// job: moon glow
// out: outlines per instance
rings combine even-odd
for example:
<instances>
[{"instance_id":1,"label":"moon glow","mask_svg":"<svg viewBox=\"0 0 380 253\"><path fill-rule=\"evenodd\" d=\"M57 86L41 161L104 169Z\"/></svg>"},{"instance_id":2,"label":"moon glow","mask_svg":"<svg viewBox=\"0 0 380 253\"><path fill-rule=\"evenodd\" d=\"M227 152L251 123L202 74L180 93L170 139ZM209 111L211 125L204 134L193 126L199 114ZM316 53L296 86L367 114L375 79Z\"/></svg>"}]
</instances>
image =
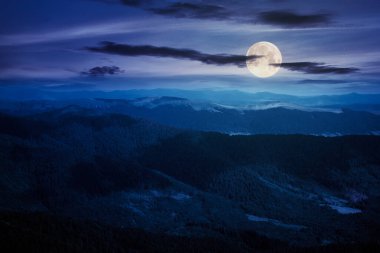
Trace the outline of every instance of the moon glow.
<instances>
[{"instance_id":1,"label":"moon glow","mask_svg":"<svg viewBox=\"0 0 380 253\"><path fill-rule=\"evenodd\" d=\"M282 64L282 56L280 50L273 44L269 42L259 42L252 45L248 50L246 56L251 56L255 55L260 57L253 59L247 59L246 63L248 70L254 75L261 78L266 78L272 76L277 73L280 67L279 65L271 65L274 64Z\"/></svg>"}]
</instances>

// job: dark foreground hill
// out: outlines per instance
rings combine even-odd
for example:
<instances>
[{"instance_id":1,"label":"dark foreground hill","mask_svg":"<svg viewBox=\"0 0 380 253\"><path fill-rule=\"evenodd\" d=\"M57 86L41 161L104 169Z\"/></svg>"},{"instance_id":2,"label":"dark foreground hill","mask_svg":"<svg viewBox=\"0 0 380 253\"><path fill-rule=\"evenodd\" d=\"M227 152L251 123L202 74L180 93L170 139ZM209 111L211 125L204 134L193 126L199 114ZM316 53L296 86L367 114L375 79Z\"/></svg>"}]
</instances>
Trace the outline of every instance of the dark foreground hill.
<instances>
[{"instance_id":1,"label":"dark foreground hill","mask_svg":"<svg viewBox=\"0 0 380 253\"><path fill-rule=\"evenodd\" d=\"M325 246L303 247L302 248L289 245L287 243L263 237L248 231L242 231L238 234L226 234L221 238L209 237L192 237L161 234L147 232L141 229L131 228L120 229L95 222L78 220L41 213L17 213L1 212L0 217L0 245L3 252L34 252L38 253L53 252L59 253L106 252L122 253L127 252L167 253L184 252L206 252L229 253L235 252L300 253L315 253L320 252L329 253L380 252L380 243L360 243L341 245L334 244Z\"/></svg>"},{"instance_id":2,"label":"dark foreground hill","mask_svg":"<svg viewBox=\"0 0 380 253\"><path fill-rule=\"evenodd\" d=\"M357 251L377 247L380 225L380 136L349 136L332 138L298 135L229 136L224 134L178 130L119 114L100 112L96 110L69 107L27 116L0 115L0 195L2 248L31 247L43 252L60 248L64 252L76 252L78 247L84 251L108 252L177 252L179 248L194 252L210 251L214 252L251 252L259 249L265 252L301 252L308 250L335 252L339 249Z\"/></svg>"}]
</instances>

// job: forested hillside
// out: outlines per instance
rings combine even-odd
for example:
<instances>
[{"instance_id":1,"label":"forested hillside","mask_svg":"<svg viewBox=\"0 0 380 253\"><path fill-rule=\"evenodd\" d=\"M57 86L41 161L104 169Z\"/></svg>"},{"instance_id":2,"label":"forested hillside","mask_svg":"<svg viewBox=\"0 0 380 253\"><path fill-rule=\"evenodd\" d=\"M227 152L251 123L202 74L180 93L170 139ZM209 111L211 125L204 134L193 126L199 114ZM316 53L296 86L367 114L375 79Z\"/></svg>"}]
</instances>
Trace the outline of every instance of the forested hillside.
<instances>
[{"instance_id":1,"label":"forested hillside","mask_svg":"<svg viewBox=\"0 0 380 253\"><path fill-rule=\"evenodd\" d=\"M12 241L12 234L23 234L25 244L35 240L41 243L35 248L49 250L51 244L61 244L59 237L72 229L73 234L81 234L83 239L73 240L73 246L63 242L64 252L90 247L87 242L104 235L112 241L105 240L93 249L101 251L109 246L115 252L122 252L133 246L151 252L162 241L162 252L175 252L176 247L193 244L192 252L207 246L224 253L232 248L248 252L254 249L267 249L271 252L285 252L271 246L273 241L305 247L315 247L319 245L344 245L348 243L357 243L358 247L371 247L378 242L380 223L380 136L363 136L323 137L300 135L268 135L234 136L219 133L180 130L124 115L74 107L69 107L22 117L2 113L0 119L0 207L2 211L3 240ZM51 223L56 224L58 232L51 237L37 231L31 220L39 216L41 229ZM126 244L121 243L124 236L135 238ZM82 225L83 220L102 225ZM283 246L287 253L297 249ZM139 244L140 239L154 244ZM75 222L67 222L66 218L73 218ZM109 225L114 232L106 232ZM332 250L336 246L329 246L325 250Z\"/></svg>"}]
</instances>

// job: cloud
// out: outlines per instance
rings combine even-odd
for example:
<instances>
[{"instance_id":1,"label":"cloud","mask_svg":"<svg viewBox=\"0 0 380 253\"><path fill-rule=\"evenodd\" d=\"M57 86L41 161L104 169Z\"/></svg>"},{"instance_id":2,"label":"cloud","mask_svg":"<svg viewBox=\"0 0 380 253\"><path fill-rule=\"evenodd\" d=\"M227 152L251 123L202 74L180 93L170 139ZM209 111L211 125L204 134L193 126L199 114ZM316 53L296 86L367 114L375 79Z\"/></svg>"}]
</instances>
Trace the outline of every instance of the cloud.
<instances>
[{"instance_id":1,"label":"cloud","mask_svg":"<svg viewBox=\"0 0 380 253\"><path fill-rule=\"evenodd\" d=\"M357 72L360 69L346 67L346 68L327 65L323 63L309 62L289 62L291 63L273 64L275 66L280 66L291 71L297 71L302 72L308 74L348 74Z\"/></svg>"},{"instance_id":2,"label":"cloud","mask_svg":"<svg viewBox=\"0 0 380 253\"><path fill-rule=\"evenodd\" d=\"M150 2L150 0L92 0L94 1L107 3L112 4L121 3L128 6L137 7L141 6Z\"/></svg>"},{"instance_id":3,"label":"cloud","mask_svg":"<svg viewBox=\"0 0 380 253\"><path fill-rule=\"evenodd\" d=\"M146 2L147 1L139 0L121 0L122 3L129 6L139 6Z\"/></svg>"},{"instance_id":4,"label":"cloud","mask_svg":"<svg viewBox=\"0 0 380 253\"><path fill-rule=\"evenodd\" d=\"M285 27L313 27L317 26L326 25L330 23L330 14L317 14L303 15L288 11L268 11L259 13L258 18L259 21L267 24L280 26Z\"/></svg>"},{"instance_id":5,"label":"cloud","mask_svg":"<svg viewBox=\"0 0 380 253\"><path fill-rule=\"evenodd\" d=\"M246 66L246 60L253 60L258 58L261 56L251 56L222 54L207 54L197 51L189 49L181 49L166 47L159 47L148 45L137 45L119 44L112 42L103 42L101 46L97 47L86 47L86 50L103 53L119 55L130 56L143 56L162 57L166 57L180 59L184 59L201 62L205 64L216 65L234 65L240 67Z\"/></svg>"},{"instance_id":6,"label":"cloud","mask_svg":"<svg viewBox=\"0 0 380 253\"><path fill-rule=\"evenodd\" d=\"M340 84L351 83L352 81L345 80L327 79L306 79L298 81L299 84Z\"/></svg>"},{"instance_id":7,"label":"cloud","mask_svg":"<svg viewBox=\"0 0 380 253\"><path fill-rule=\"evenodd\" d=\"M184 18L207 19L230 19L231 13L229 12L222 6L206 4L198 4L190 3L176 2L178 3L173 3L168 6L161 8L156 8L148 9L154 13L162 15L170 16L178 18Z\"/></svg>"},{"instance_id":8,"label":"cloud","mask_svg":"<svg viewBox=\"0 0 380 253\"><path fill-rule=\"evenodd\" d=\"M242 6L238 9L230 7L232 5L227 5L219 0L218 5L201 3L179 2L175 2L168 4L161 4L158 6L154 7L154 1L146 0L121 0L122 4L132 7L137 7L156 14L178 18L204 19L225 20L235 21L235 22L252 24L255 23L260 23L288 28L295 27L314 27L329 24L331 15L324 13L303 15L290 11L268 11L257 13L251 10L252 5L251 1L247 6Z\"/></svg>"},{"instance_id":9,"label":"cloud","mask_svg":"<svg viewBox=\"0 0 380 253\"><path fill-rule=\"evenodd\" d=\"M134 6L136 7L150 4L151 1L149 0L119 0L124 4L130 6Z\"/></svg>"},{"instance_id":10,"label":"cloud","mask_svg":"<svg viewBox=\"0 0 380 253\"><path fill-rule=\"evenodd\" d=\"M119 74L125 72L116 66L98 66L92 68L87 71L81 72L82 74L95 77L100 76L110 75L114 75Z\"/></svg>"},{"instance_id":11,"label":"cloud","mask_svg":"<svg viewBox=\"0 0 380 253\"><path fill-rule=\"evenodd\" d=\"M156 28L152 29L148 27L146 21L137 22L131 21L117 21L119 22L114 22L94 24L90 24L82 25L60 29L55 29L47 32L25 33L6 35L0 34L0 46L12 46L32 44L41 43L46 43L59 41L80 39L94 37L118 34L122 34L133 33L137 31L150 31L152 30L156 31Z\"/></svg>"}]
</instances>

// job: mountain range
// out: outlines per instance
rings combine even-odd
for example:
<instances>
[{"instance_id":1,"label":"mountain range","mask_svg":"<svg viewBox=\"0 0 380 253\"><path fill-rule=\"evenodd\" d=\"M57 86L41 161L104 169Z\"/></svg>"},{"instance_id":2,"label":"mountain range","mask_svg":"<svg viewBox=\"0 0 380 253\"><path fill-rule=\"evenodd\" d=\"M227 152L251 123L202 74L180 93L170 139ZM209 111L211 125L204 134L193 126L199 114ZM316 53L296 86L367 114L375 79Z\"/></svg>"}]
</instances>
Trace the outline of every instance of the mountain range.
<instances>
[{"instance_id":1,"label":"mountain range","mask_svg":"<svg viewBox=\"0 0 380 253\"><path fill-rule=\"evenodd\" d=\"M176 97L162 96L164 97L144 97L133 99L99 99L65 100L12 101L0 103L0 111L18 115L31 115L46 112L50 110L93 110L99 114L116 113L144 119L168 126L184 129L204 131L214 131L233 135L270 134L303 134L329 136L336 136L354 134L376 135L380 133L380 116L371 112L346 109L306 106L284 102L269 102L237 106L228 105Z\"/></svg>"},{"instance_id":2,"label":"mountain range","mask_svg":"<svg viewBox=\"0 0 380 253\"><path fill-rule=\"evenodd\" d=\"M262 112L283 115L288 112L297 114L291 120L300 121L300 115L308 115L312 118L319 114L340 115L345 113L299 111L280 108L261 110L240 110L195 103L183 98L162 97L127 100L85 100L77 104L37 102L28 113L20 114L17 107L0 115L0 201L2 238L12 239L11 233L26 234L19 240L41 240L41 236L47 240L59 241L70 231L85 241L108 235L102 242L119 247L122 252L131 251L133 245L143 251L154 252L150 245L135 244L148 238L152 244L162 239L161 252L175 252L173 244L194 243L194 248L189 248L189 252L203 250L226 252L232 249L238 252L250 252L254 251L279 252L277 247L286 252L299 252L303 248L311 252L344 250L346 245L354 243L350 250L376 247L379 236L380 222L380 137L371 135L351 135L330 138L299 134L253 135L247 136L195 130L185 125L178 129L153 118L169 120L173 117L189 124L198 113L204 113L203 125L213 115L224 114L222 120L229 122L228 113L234 116ZM134 237L135 243L122 246L123 236ZM27 233L32 228L41 235L36 237ZM59 229L49 237L45 232L55 228ZM36 217L41 223L32 225ZM108 246L99 243L99 250ZM83 221L94 225L84 226ZM376 118L374 114L362 114Z\"/></svg>"}]
</instances>

